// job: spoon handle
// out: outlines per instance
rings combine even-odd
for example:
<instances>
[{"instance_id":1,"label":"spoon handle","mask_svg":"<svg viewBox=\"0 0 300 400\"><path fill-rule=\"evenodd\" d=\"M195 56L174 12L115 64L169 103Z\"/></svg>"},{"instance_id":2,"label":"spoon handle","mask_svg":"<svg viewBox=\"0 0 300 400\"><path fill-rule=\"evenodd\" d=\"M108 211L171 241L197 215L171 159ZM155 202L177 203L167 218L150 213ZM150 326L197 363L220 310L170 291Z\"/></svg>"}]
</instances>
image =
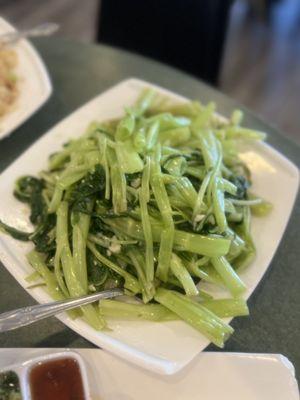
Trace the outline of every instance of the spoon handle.
<instances>
[{"instance_id":1,"label":"spoon handle","mask_svg":"<svg viewBox=\"0 0 300 400\"><path fill-rule=\"evenodd\" d=\"M39 320L43 319L73 308L91 303L101 299L116 297L124 294L123 289L112 289L105 291L77 298L73 298L60 301L37 305L21 308L0 314L0 332L4 332L28 325Z\"/></svg>"},{"instance_id":2,"label":"spoon handle","mask_svg":"<svg viewBox=\"0 0 300 400\"><path fill-rule=\"evenodd\" d=\"M42 36L50 35L57 31L59 27L59 25L55 23L51 23L47 22L37 26L31 29L20 31L16 31L10 32L0 35L0 43L5 45L14 43L19 40L23 38Z\"/></svg>"}]
</instances>

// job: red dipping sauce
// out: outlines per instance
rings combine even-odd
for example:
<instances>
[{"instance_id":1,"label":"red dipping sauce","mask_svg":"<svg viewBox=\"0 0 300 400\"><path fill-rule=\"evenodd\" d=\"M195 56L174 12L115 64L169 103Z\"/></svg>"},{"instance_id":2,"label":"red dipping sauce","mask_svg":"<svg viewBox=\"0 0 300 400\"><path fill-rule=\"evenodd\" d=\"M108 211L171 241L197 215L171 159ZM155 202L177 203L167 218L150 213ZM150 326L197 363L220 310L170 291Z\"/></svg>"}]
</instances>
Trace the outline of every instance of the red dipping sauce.
<instances>
[{"instance_id":1,"label":"red dipping sauce","mask_svg":"<svg viewBox=\"0 0 300 400\"><path fill-rule=\"evenodd\" d=\"M83 382L79 365L76 359L69 357L52 360L43 362L33 367L32 368L29 375L29 381L32 400L86 400L84 392Z\"/></svg>"}]
</instances>

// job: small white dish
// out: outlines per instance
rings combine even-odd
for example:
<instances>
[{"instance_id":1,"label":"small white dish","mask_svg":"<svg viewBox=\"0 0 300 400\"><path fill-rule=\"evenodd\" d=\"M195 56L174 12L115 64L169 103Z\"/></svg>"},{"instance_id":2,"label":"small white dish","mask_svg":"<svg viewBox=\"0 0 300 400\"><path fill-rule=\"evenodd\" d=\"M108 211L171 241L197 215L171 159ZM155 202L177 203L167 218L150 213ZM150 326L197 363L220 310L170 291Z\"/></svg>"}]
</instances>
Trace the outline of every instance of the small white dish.
<instances>
[{"instance_id":1,"label":"small white dish","mask_svg":"<svg viewBox=\"0 0 300 400\"><path fill-rule=\"evenodd\" d=\"M0 373L8 371L12 371L16 373L19 379L20 387L22 396L22 400L31 400L30 379L29 379L31 370L38 365L52 361L68 358L73 359L77 362L82 380L85 399L90 399L90 394L87 373L85 364L82 358L78 352L74 351L67 350L61 349L58 351L46 352L45 354L35 355L28 353L29 349L22 349L22 355L21 359L19 358L20 354L20 349L14 349L18 354L17 362L16 360L13 364L8 364L4 366L0 364ZM25 352L27 357L25 357L24 350Z\"/></svg>"},{"instance_id":2,"label":"small white dish","mask_svg":"<svg viewBox=\"0 0 300 400\"><path fill-rule=\"evenodd\" d=\"M219 400L299 400L298 385L294 375L294 367L287 358L281 355L271 354L218 353L204 352L199 354L189 366L172 376L162 376L136 367L103 351L94 349L75 349L82 358L87 370L90 399L97 400L151 400L156 399L189 400ZM15 349L0 349L0 369L14 363L59 351L64 349Z\"/></svg>"},{"instance_id":3,"label":"small white dish","mask_svg":"<svg viewBox=\"0 0 300 400\"><path fill-rule=\"evenodd\" d=\"M38 110L45 102L49 97L52 91L51 81L45 66L39 55L32 45L26 39L22 39L12 46L17 54L18 62L16 69L16 74L18 78L19 93L17 99L8 112L0 118L0 139L7 136ZM12 31L16 29L4 19L0 17L0 35Z\"/></svg>"},{"instance_id":4,"label":"small white dish","mask_svg":"<svg viewBox=\"0 0 300 400\"><path fill-rule=\"evenodd\" d=\"M147 321L134 321L110 320L109 325L113 331L97 332L80 319L73 320L65 314L61 314L57 317L69 327L96 345L144 368L163 374L173 374L181 369L209 344L208 340L187 324L181 321L173 321L162 323L155 323ZM150 86L176 100L186 100L185 98L149 83L134 79L124 81L98 96L67 117L36 142L9 167L3 172L0 182L0 218L6 223L22 230L31 230L26 206L13 197L14 182L20 175L31 174L35 175L41 170L46 168L48 156L61 148L62 144L70 139L81 135L90 121L108 119L122 115L123 107L133 103L143 88ZM241 155L251 170L253 181L253 191L273 203L274 209L266 218L253 218L252 230L257 250L256 260L240 275L248 287L244 298L249 297L266 271L282 237L295 201L299 183L299 173L297 167L266 143L255 143L243 149ZM44 303L52 300L43 288L26 289L28 284L24 278L33 271L25 257L32 247L29 243L20 242L0 232L0 259L14 277L38 302ZM222 296L221 290L209 288L217 296Z\"/></svg>"}]
</instances>

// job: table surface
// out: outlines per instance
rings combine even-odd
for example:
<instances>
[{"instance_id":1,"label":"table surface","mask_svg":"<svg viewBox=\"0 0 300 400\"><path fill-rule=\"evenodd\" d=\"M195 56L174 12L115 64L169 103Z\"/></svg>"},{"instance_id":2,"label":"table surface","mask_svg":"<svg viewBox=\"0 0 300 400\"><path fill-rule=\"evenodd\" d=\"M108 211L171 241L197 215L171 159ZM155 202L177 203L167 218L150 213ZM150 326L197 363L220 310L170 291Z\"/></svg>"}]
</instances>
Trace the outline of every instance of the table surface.
<instances>
[{"instance_id":1,"label":"table surface","mask_svg":"<svg viewBox=\"0 0 300 400\"><path fill-rule=\"evenodd\" d=\"M140 78L157 84L191 98L197 98L204 102L213 100L217 103L219 111L227 116L237 106L245 110L245 124L269 133L268 142L300 167L300 148L282 136L278 131L243 107L221 93L190 76L166 66L139 56L106 46L90 45L54 38L42 38L33 42L48 67L54 90L50 100L28 121L11 135L0 142L0 171L5 168L39 137L60 120L96 95L122 80L132 77ZM300 199L298 194L295 207L283 238L269 269L249 301L250 318L235 318L232 324L236 331L226 344L224 351L264 353L280 353L288 357L293 363L300 378L300 292L299 288L300 278L300 248L299 244L300 228ZM50 318L36 324L0 335L0 347L95 347L90 343L65 326L55 318ZM6 270L3 265L0 265L0 312L27 305L34 304L34 300L21 287ZM208 351L220 351L211 345Z\"/></svg>"}]
</instances>

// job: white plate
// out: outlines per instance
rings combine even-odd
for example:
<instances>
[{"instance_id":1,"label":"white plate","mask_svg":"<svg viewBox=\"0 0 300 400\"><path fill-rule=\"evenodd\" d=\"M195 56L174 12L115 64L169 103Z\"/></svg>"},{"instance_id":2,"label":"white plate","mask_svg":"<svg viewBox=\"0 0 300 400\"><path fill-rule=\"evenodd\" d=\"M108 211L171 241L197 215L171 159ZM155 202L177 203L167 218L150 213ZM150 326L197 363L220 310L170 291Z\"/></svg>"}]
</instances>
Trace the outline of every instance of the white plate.
<instances>
[{"instance_id":1,"label":"white plate","mask_svg":"<svg viewBox=\"0 0 300 400\"><path fill-rule=\"evenodd\" d=\"M18 57L18 63L16 69L16 73L18 77L19 94L11 109L4 115L0 119L0 139L8 135L38 110L45 102L49 97L52 91L52 88L49 76L43 62L35 49L27 40L19 40L13 47ZM14 30L16 29L0 16L0 35Z\"/></svg>"},{"instance_id":2,"label":"white plate","mask_svg":"<svg viewBox=\"0 0 300 400\"><path fill-rule=\"evenodd\" d=\"M281 355L229 353L208 353L204 352L195 359L187 368L172 376L161 376L142 370L101 350L89 349L76 349L75 351L81 356L87 368L89 389L93 400L151 400L155 399L190 400L219 400L299 400L299 395L297 382L294 376L294 368L287 358ZM30 359L65 349L28 349L0 349L0 369L5 368L12 364L18 364Z\"/></svg>"},{"instance_id":3,"label":"white plate","mask_svg":"<svg viewBox=\"0 0 300 400\"><path fill-rule=\"evenodd\" d=\"M142 367L164 374L171 374L181 369L209 344L209 341L195 330L183 322L175 321L164 323L156 323L144 321L110 321L112 332L97 332L81 320L72 320L65 314L58 317L65 324L87 339L99 346ZM20 229L30 230L31 228L26 217L26 207L12 196L14 182L20 175L36 173L47 166L47 156L60 148L68 139L81 135L89 122L93 120L111 118L122 114L123 106L131 104L137 97L141 89L151 84L133 79L121 83L89 102L53 128L22 155L3 173L0 183L0 217L3 221ZM256 261L241 275L247 286L246 298L248 298L264 274L274 254L282 236L292 209L298 186L299 176L297 168L288 160L266 144L258 143L243 151L242 156L249 166L253 175L254 191L274 203L274 209L267 218L253 220L253 231L258 253ZM31 248L30 244L17 241L1 233L0 238L0 257L6 267L23 287L28 287L24 277L33 270L26 261L25 255ZM28 291L37 301L42 303L52 300L43 288L35 288ZM158 90L176 99L183 98L155 86Z\"/></svg>"}]
</instances>

